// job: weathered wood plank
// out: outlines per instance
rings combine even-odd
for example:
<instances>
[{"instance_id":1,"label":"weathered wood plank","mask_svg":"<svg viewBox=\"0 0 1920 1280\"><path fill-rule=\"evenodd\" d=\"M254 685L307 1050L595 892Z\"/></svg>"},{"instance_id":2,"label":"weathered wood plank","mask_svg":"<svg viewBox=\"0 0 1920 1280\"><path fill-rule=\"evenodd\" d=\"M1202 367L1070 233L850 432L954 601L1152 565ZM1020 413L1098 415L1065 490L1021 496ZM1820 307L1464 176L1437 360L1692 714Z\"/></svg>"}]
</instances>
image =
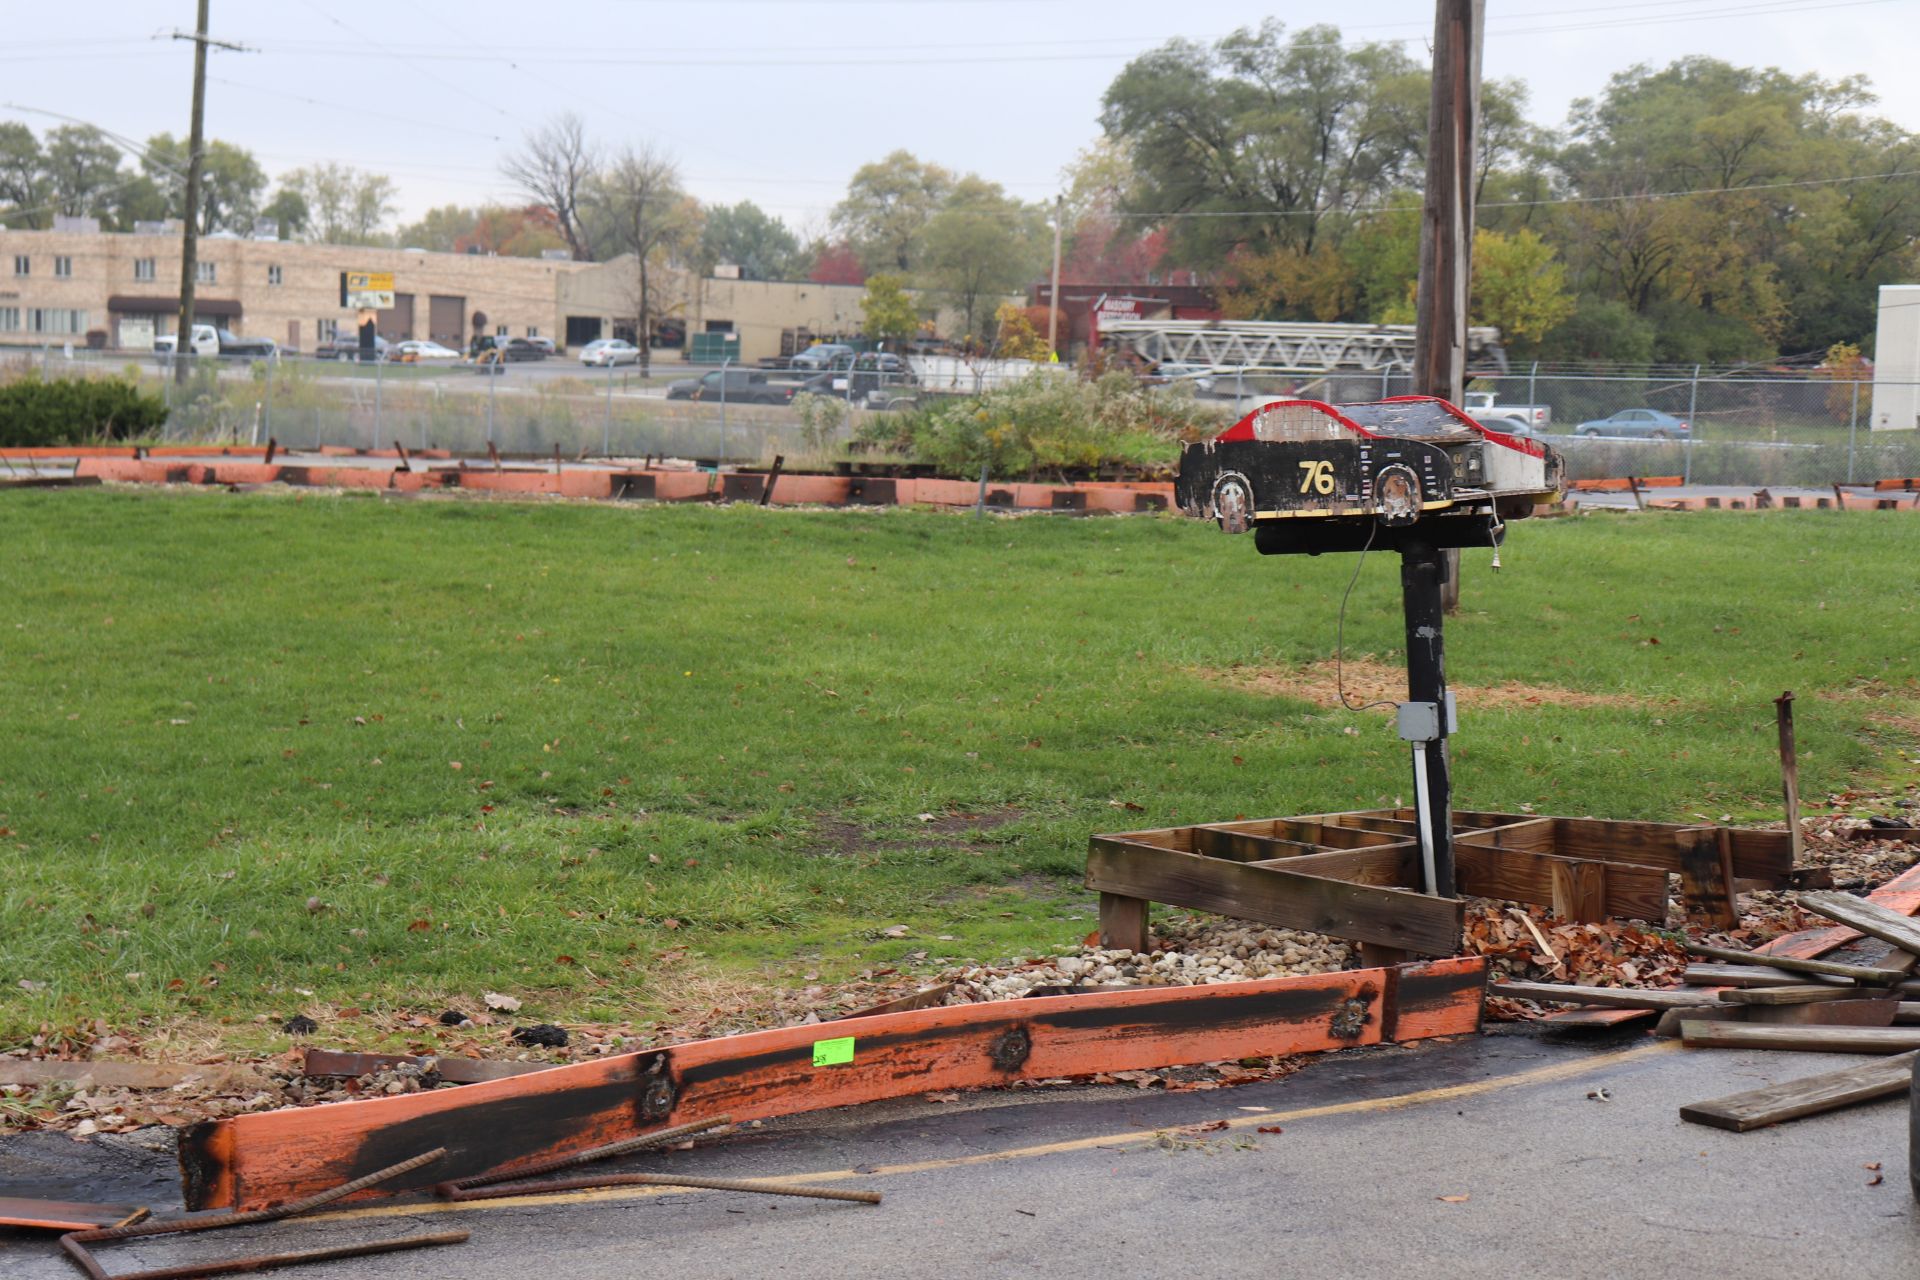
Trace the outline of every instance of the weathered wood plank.
<instances>
[{"instance_id":1,"label":"weathered wood plank","mask_svg":"<svg viewBox=\"0 0 1920 1280\"><path fill-rule=\"evenodd\" d=\"M1551 911L1561 919L1578 922L1600 922L1609 918L1608 893L1609 865L1597 862L1557 862L1550 867L1551 883ZM1663 883L1661 895L1663 902L1665 897Z\"/></svg>"},{"instance_id":2,"label":"weathered wood plank","mask_svg":"<svg viewBox=\"0 0 1920 1280\"><path fill-rule=\"evenodd\" d=\"M1835 891L1814 891L1800 894L1798 901L1806 908L1866 935L1876 937L1908 953L1920 955L1920 925L1905 915L1873 902Z\"/></svg>"},{"instance_id":3,"label":"weathered wood plank","mask_svg":"<svg viewBox=\"0 0 1920 1280\"><path fill-rule=\"evenodd\" d=\"M1902 1093L1910 1087L1918 1054L1909 1052L1868 1063L1680 1107L1680 1117L1685 1121L1736 1132L1743 1132Z\"/></svg>"},{"instance_id":4,"label":"weathered wood plank","mask_svg":"<svg viewBox=\"0 0 1920 1280\"><path fill-rule=\"evenodd\" d=\"M1405 890L1356 884L1279 869L1187 855L1096 837L1090 844L1084 883L1091 889L1331 935L1358 942L1371 942L1428 955L1448 955L1458 950L1465 904Z\"/></svg>"},{"instance_id":5,"label":"weathered wood plank","mask_svg":"<svg viewBox=\"0 0 1920 1280\"><path fill-rule=\"evenodd\" d=\"M1355 883L1387 887L1417 888L1420 878L1419 846L1412 843L1365 849L1344 850L1285 857L1251 863L1255 866L1266 866Z\"/></svg>"},{"instance_id":6,"label":"weathered wood plank","mask_svg":"<svg viewBox=\"0 0 1920 1280\"><path fill-rule=\"evenodd\" d=\"M1752 1005L1790 1005L1821 1001L1829 1001L1861 998L1864 994L1859 988L1831 985L1800 985L1740 989L1734 988L1720 991L1720 999L1727 1002Z\"/></svg>"},{"instance_id":7,"label":"weathered wood plank","mask_svg":"<svg viewBox=\"0 0 1920 1280\"><path fill-rule=\"evenodd\" d=\"M1607 861L1624 861L1681 873L1681 832L1700 829L1691 825L1617 821L1579 818L1559 818L1557 829L1557 852L1562 856ZM1724 827L1728 831L1733 878L1760 880L1776 884L1783 884L1792 871L1790 839L1786 833Z\"/></svg>"},{"instance_id":8,"label":"weathered wood plank","mask_svg":"<svg viewBox=\"0 0 1920 1280\"><path fill-rule=\"evenodd\" d=\"M259 1068L245 1064L217 1064L201 1065L145 1062L0 1058L0 1085L36 1085L67 1082L81 1088L165 1089L198 1079L207 1092L249 1092L269 1086L270 1082Z\"/></svg>"},{"instance_id":9,"label":"weathered wood plank","mask_svg":"<svg viewBox=\"0 0 1920 1280\"><path fill-rule=\"evenodd\" d=\"M144 1220L149 1216L148 1208L138 1205L63 1201L0 1195L0 1225L63 1231L76 1231L123 1225Z\"/></svg>"},{"instance_id":10,"label":"weathered wood plank","mask_svg":"<svg viewBox=\"0 0 1920 1280\"><path fill-rule=\"evenodd\" d=\"M1669 1009L1662 1012L1653 1032L1656 1037L1666 1039L1678 1038L1684 1021L1718 1021L1743 1023L1748 1020L1749 1007L1722 1003L1713 1005L1699 1004Z\"/></svg>"},{"instance_id":11,"label":"weathered wood plank","mask_svg":"<svg viewBox=\"0 0 1920 1280\"><path fill-rule=\"evenodd\" d=\"M1682 1041L1691 1047L1712 1047L1855 1053L1863 1054L1894 1053L1920 1049L1920 1028L1885 1027L1881 1028L1728 1025L1707 1021L1687 1021L1682 1024Z\"/></svg>"},{"instance_id":12,"label":"weathered wood plank","mask_svg":"<svg viewBox=\"0 0 1920 1280\"><path fill-rule=\"evenodd\" d=\"M1490 849L1467 843L1455 843L1456 885L1461 893L1499 899L1511 899L1550 907L1554 902L1554 869L1572 864L1569 859L1517 849ZM1641 919L1664 919L1667 907L1667 880L1665 871L1615 862L1606 865L1604 883L1605 897L1600 918L1611 916Z\"/></svg>"},{"instance_id":13,"label":"weathered wood plank","mask_svg":"<svg viewBox=\"0 0 1920 1280\"><path fill-rule=\"evenodd\" d=\"M1731 859L1731 845L1723 828L1699 827L1679 832L1682 891L1683 900L1688 920L1718 929L1730 929L1738 926L1739 918L1733 887L1734 874Z\"/></svg>"},{"instance_id":14,"label":"weathered wood plank","mask_svg":"<svg viewBox=\"0 0 1920 1280\"><path fill-rule=\"evenodd\" d=\"M1880 986L1896 984L1905 976L1905 971L1899 968L1865 966L1717 947L1712 945L1689 942L1685 948L1688 954L1799 974L1813 975L1854 980Z\"/></svg>"},{"instance_id":15,"label":"weathered wood plank","mask_svg":"<svg viewBox=\"0 0 1920 1280\"><path fill-rule=\"evenodd\" d=\"M1144 899L1101 891L1099 898L1099 929L1101 946L1108 950L1122 949L1145 954L1149 946L1148 902Z\"/></svg>"},{"instance_id":16,"label":"weathered wood plank","mask_svg":"<svg viewBox=\"0 0 1920 1280\"><path fill-rule=\"evenodd\" d=\"M1314 854L1321 851L1317 845L1213 826L1195 826L1191 835L1191 851L1196 854L1245 862L1255 862Z\"/></svg>"},{"instance_id":17,"label":"weathered wood plank","mask_svg":"<svg viewBox=\"0 0 1920 1280\"><path fill-rule=\"evenodd\" d=\"M1493 849L1515 849L1546 854L1556 853L1556 819L1548 817L1463 830L1456 827L1455 848L1463 846Z\"/></svg>"},{"instance_id":18,"label":"weathered wood plank","mask_svg":"<svg viewBox=\"0 0 1920 1280\"><path fill-rule=\"evenodd\" d=\"M1894 1022L1899 1001L1883 998L1855 998L1776 1005L1744 1005L1748 1012L1747 1022L1751 1024L1846 1026L1857 1027L1886 1027Z\"/></svg>"},{"instance_id":19,"label":"weathered wood plank","mask_svg":"<svg viewBox=\"0 0 1920 1280\"><path fill-rule=\"evenodd\" d=\"M552 1063L444 1057L431 1059L425 1056L352 1052L309 1047L304 1054L302 1074L309 1077L357 1077L386 1068L406 1064L423 1067L431 1060L437 1074L447 1082L467 1084L508 1078L550 1069L557 1065Z\"/></svg>"},{"instance_id":20,"label":"weathered wood plank","mask_svg":"<svg viewBox=\"0 0 1920 1280\"><path fill-rule=\"evenodd\" d=\"M1702 1003L1701 993L1674 989L1656 989L1586 986L1563 984L1496 982L1489 986L1489 995L1559 1003L1650 1010L1695 1007Z\"/></svg>"}]
</instances>

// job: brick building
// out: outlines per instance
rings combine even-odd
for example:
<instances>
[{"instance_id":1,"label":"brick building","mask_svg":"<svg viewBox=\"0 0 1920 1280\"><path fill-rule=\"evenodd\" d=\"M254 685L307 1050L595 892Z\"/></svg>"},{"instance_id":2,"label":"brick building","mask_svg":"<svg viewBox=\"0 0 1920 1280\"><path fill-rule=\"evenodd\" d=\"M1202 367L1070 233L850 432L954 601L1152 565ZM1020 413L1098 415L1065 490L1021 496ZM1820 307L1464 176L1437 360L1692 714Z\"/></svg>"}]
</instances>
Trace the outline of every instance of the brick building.
<instances>
[{"instance_id":1,"label":"brick building","mask_svg":"<svg viewBox=\"0 0 1920 1280\"><path fill-rule=\"evenodd\" d=\"M340 305L340 273L348 270L393 271L397 306L379 313L379 332L391 342L420 337L463 349L481 315L486 333L558 336L557 279L583 267L571 262L209 236L199 239L195 318L247 335L271 338L285 348L306 351L354 324L355 313ZM54 230L0 230L0 347L90 342L113 350L148 351L155 337L175 332L179 303L181 238L177 229L144 233L100 232L91 219L63 219Z\"/></svg>"}]
</instances>

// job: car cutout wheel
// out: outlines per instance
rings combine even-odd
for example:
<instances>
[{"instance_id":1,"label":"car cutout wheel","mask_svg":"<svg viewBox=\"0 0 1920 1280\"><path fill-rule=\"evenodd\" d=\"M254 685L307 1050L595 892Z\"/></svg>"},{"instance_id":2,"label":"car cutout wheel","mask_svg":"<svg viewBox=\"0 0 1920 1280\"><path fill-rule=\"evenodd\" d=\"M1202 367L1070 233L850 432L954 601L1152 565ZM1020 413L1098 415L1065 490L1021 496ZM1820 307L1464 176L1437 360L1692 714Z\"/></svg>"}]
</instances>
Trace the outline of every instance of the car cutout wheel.
<instances>
[{"instance_id":1,"label":"car cutout wheel","mask_svg":"<svg viewBox=\"0 0 1920 1280\"><path fill-rule=\"evenodd\" d=\"M1587 438L1598 438L1601 434L1599 430L1595 428L1589 428L1582 431L1581 435Z\"/></svg>"},{"instance_id":2,"label":"car cutout wheel","mask_svg":"<svg viewBox=\"0 0 1920 1280\"><path fill-rule=\"evenodd\" d=\"M1251 524L1254 506L1254 494L1250 483L1243 474L1230 472L1221 476L1215 483L1212 498L1213 514L1223 532L1234 534L1246 533Z\"/></svg>"}]
</instances>

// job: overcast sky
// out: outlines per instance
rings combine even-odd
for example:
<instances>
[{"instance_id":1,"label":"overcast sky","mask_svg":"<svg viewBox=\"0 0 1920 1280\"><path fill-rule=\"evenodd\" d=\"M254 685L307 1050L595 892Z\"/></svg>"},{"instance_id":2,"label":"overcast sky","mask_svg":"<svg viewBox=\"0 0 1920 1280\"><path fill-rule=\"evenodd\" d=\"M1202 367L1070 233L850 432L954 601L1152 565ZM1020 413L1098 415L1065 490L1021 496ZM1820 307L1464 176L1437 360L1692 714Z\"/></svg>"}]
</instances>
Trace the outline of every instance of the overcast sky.
<instances>
[{"instance_id":1,"label":"overcast sky","mask_svg":"<svg viewBox=\"0 0 1920 1280\"><path fill-rule=\"evenodd\" d=\"M570 0L212 0L212 34L249 47L210 57L208 135L251 148L272 175L316 160L339 160L395 178L407 219L434 205L513 199L496 161L531 126L566 108L579 111L602 144L650 140L677 158L690 190L709 203L752 199L802 231L820 230L853 169L896 148L1001 182L1017 196L1039 200L1058 190L1062 168L1096 136L1100 95L1128 59L1176 35L1206 41L1273 15L1290 28L1334 20L1348 41L1397 40L1424 61L1432 23L1433 0L1376 0L1340 5L1289 0ZM1611 74L1640 61L1663 63L1690 53L1832 77L1864 73L1881 97L1880 114L1920 132L1920 78L1912 74L1920 0L1488 0L1485 74L1525 79L1535 121L1558 126L1573 99L1598 92ZM25 109L66 113L133 139L188 131L192 46L166 33L193 25L193 0L0 0L0 116L43 130L61 122Z\"/></svg>"}]
</instances>

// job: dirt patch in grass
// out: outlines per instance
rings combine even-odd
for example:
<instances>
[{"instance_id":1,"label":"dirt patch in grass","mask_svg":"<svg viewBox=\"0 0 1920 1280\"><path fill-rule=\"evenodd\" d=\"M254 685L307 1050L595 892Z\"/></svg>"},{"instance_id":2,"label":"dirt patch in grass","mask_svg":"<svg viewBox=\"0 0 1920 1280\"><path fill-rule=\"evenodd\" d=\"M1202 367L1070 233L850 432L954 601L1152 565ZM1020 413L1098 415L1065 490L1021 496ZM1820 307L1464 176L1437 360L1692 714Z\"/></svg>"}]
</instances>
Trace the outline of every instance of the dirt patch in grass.
<instances>
[{"instance_id":1,"label":"dirt patch in grass","mask_svg":"<svg viewBox=\"0 0 1920 1280\"><path fill-rule=\"evenodd\" d=\"M1861 681L1844 690L1823 691L1817 695L1823 701L1842 704L1863 704L1872 708L1866 717L1874 724L1911 737L1920 738L1920 692L1910 684L1896 686L1874 679Z\"/></svg>"},{"instance_id":2,"label":"dirt patch in grass","mask_svg":"<svg viewBox=\"0 0 1920 1280\"><path fill-rule=\"evenodd\" d=\"M1202 679L1272 696L1284 697L1331 709L1339 707L1339 675L1331 659L1296 667L1267 667L1237 664L1227 668L1194 668L1191 672ZM1511 681L1493 685L1449 685L1460 704L1473 708L1500 708L1554 706L1579 708L1663 706L1662 702L1620 694L1599 694ZM1345 690L1350 703L1398 702L1406 698L1406 678L1404 669L1364 656L1346 660L1343 669ZM1392 712L1390 705L1372 708L1383 715Z\"/></svg>"},{"instance_id":3,"label":"dirt patch in grass","mask_svg":"<svg viewBox=\"0 0 1920 1280\"><path fill-rule=\"evenodd\" d=\"M816 850L836 856L851 857L940 845L951 846L965 844L972 835L1014 822L1025 816L1022 810L1009 806L978 813L946 813L923 817L915 824L919 829L910 838L876 833L859 823L839 818L822 817L815 820L812 844Z\"/></svg>"}]
</instances>

